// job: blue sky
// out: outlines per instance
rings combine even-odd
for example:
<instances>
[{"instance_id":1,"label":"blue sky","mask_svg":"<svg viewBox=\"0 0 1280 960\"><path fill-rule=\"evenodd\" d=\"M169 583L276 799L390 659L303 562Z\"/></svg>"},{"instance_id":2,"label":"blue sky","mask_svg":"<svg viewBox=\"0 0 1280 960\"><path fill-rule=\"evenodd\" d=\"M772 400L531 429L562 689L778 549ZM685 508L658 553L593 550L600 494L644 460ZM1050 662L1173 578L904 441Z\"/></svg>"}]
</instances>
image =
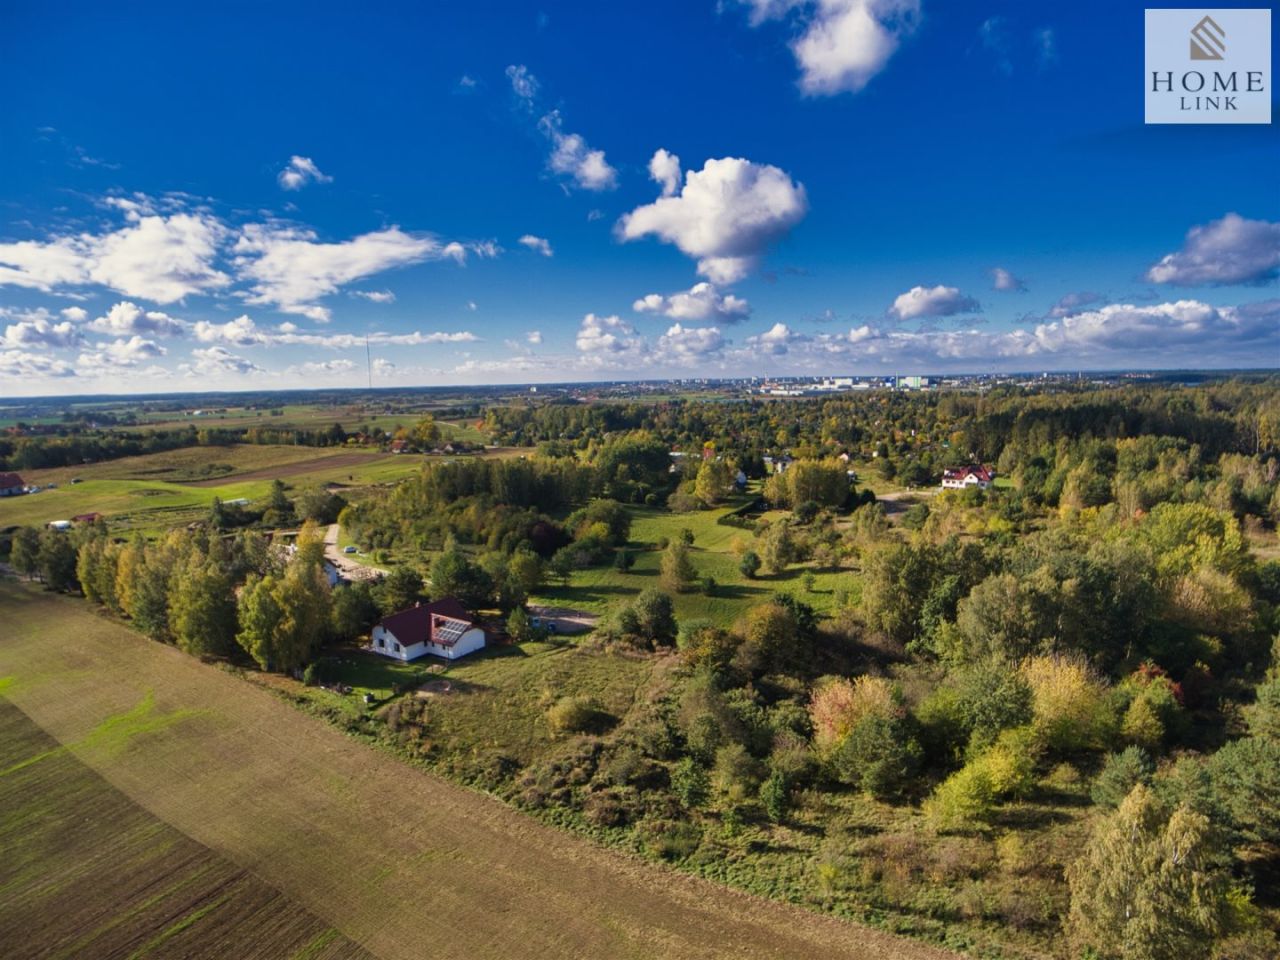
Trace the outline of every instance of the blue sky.
<instances>
[{"instance_id":1,"label":"blue sky","mask_svg":"<svg viewBox=\"0 0 1280 960\"><path fill-rule=\"evenodd\" d=\"M1274 126L1143 126L1143 6L1112 2L1017 3L921 0L683 0L640 4L477 2L466 4L39 4L7 8L0 38L0 356L0 394L364 385L366 334L379 386L697 376L1280 365L1280 139Z\"/></svg>"}]
</instances>

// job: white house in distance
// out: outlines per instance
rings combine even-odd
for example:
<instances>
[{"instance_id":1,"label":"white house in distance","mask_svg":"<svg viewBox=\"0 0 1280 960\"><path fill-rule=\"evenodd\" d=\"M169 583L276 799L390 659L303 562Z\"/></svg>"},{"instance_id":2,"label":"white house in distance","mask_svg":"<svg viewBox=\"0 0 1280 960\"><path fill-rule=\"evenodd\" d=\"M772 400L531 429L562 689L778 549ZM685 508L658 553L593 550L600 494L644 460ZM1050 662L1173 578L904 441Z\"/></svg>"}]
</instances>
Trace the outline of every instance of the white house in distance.
<instances>
[{"instance_id":1,"label":"white house in distance","mask_svg":"<svg viewBox=\"0 0 1280 960\"><path fill-rule=\"evenodd\" d=\"M26 492L26 487L20 475L12 472L0 472L0 496L13 496L20 495Z\"/></svg>"},{"instance_id":2,"label":"white house in distance","mask_svg":"<svg viewBox=\"0 0 1280 960\"><path fill-rule=\"evenodd\" d=\"M460 658L483 648L486 643L486 634L471 618L457 599L446 598L427 604L419 604L386 617L375 626L371 633L370 650L375 653L407 662L428 654L452 660Z\"/></svg>"},{"instance_id":3,"label":"white house in distance","mask_svg":"<svg viewBox=\"0 0 1280 960\"><path fill-rule=\"evenodd\" d=\"M945 470L943 476L941 485L943 489L966 489L974 487L981 489L987 489L994 479L994 473L986 467L981 465L971 465L954 469Z\"/></svg>"}]
</instances>

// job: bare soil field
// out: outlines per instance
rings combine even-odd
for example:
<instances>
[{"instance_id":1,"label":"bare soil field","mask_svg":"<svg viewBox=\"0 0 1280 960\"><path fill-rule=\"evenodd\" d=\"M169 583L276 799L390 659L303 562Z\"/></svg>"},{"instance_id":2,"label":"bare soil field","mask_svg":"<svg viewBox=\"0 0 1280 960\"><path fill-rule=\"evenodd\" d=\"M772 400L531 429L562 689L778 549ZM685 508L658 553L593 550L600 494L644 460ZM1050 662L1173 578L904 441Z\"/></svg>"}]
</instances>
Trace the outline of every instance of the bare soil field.
<instances>
[{"instance_id":1,"label":"bare soil field","mask_svg":"<svg viewBox=\"0 0 1280 960\"><path fill-rule=\"evenodd\" d=\"M15 707L0 698L0 848L0 941L9 960L170 958L260 960L285 957L318 960L362 960L370 955L246 870L217 855L146 812L59 745ZM128 720L146 723L139 713Z\"/></svg>"},{"instance_id":2,"label":"bare soil field","mask_svg":"<svg viewBox=\"0 0 1280 960\"><path fill-rule=\"evenodd\" d=\"M486 796L447 783L349 738L286 704L265 689L144 639L93 612L85 603L8 582L0 584L0 608L6 627L0 642L0 697L14 705L75 758L176 832L249 873L378 958L724 958L941 960L951 953L722 887L617 854L532 820ZM76 855L109 857L111 822L92 819ZM29 884L45 881L43 861L26 864ZM39 905L29 908L31 924L57 922ZM36 827L19 821L5 824L20 839ZM6 754L20 753L7 730L0 733ZM0 783L14 775L10 761ZM152 937L167 929L157 921Z\"/></svg>"},{"instance_id":3,"label":"bare soil field","mask_svg":"<svg viewBox=\"0 0 1280 960\"><path fill-rule=\"evenodd\" d=\"M28 482L42 485L53 482L66 485L75 476L87 480L144 480L215 485L276 468L294 467L346 453L374 457L382 455L377 451L336 451L332 448L276 445L235 444L226 446L210 446L190 447L76 466L20 471Z\"/></svg>"}]
</instances>

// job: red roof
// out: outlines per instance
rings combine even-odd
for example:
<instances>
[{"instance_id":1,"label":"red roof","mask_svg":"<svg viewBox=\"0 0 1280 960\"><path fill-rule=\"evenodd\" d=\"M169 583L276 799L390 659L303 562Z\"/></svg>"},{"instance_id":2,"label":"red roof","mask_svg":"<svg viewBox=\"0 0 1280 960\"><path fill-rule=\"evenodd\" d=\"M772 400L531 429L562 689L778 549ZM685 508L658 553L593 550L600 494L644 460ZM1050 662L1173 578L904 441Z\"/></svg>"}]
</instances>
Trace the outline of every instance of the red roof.
<instances>
[{"instance_id":1,"label":"red roof","mask_svg":"<svg viewBox=\"0 0 1280 960\"><path fill-rule=\"evenodd\" d=\"M983 483L992 483L993 475L989 469L982 465L971 465L963 467L944 471L944 479L955 480L963 480L970 476Z\"/></svg>"},{"instance_id":2,"label":"red roof","mask_svg":"<svg viewBox=\"0 0 1280 960\"><path fill-rule=\"evenodd\" d=\"M25 486L19 474L11 472L0 473L0 489L8 489Z\"/></svg>"},{"instance_id":3,"label":"red roof","mask_svg":"<svg viewBox=\"0 0 1280 960\"><path fill-rule=\"evenodd\" d=\"M385 617L378 625L393 634L406 647L425 641L444 646L453 646L461 632L456 629L458 624L465 624L467 628L474 626L474 622L460 602L453 598L445 598L426 604L421 604ZM451 625L455 627L451 630L442 629Z\"/></svg>"}]
</instances>

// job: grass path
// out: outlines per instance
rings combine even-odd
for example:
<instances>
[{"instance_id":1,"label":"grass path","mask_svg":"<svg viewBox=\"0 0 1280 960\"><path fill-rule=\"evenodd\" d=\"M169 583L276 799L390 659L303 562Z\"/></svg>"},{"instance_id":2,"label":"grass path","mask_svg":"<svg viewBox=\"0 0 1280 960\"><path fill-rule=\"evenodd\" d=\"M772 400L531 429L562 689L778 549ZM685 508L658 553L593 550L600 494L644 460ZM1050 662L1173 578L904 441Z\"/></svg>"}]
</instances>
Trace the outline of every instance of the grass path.
<instances>
[{"instance_id":1,"label":"grass path","mask_svg":"<svg viewBox=\"0 0 1280 960\"><path fill-rule=\"evenodd\" d=\"M439 780L353 740L252 685L139 636L96 615L83 601L57 598L10 582L0 584L0 612L6 625L0 644L0 694L128 797L179 831L254 874L379 958L731 958L921 960L953 956L944 951L754 897L628 858L538 823L496 801ZM108 720L137 710L144 702L154 723L130 724L110 738L90 736Z\"/></svg>"}]
</instances>

